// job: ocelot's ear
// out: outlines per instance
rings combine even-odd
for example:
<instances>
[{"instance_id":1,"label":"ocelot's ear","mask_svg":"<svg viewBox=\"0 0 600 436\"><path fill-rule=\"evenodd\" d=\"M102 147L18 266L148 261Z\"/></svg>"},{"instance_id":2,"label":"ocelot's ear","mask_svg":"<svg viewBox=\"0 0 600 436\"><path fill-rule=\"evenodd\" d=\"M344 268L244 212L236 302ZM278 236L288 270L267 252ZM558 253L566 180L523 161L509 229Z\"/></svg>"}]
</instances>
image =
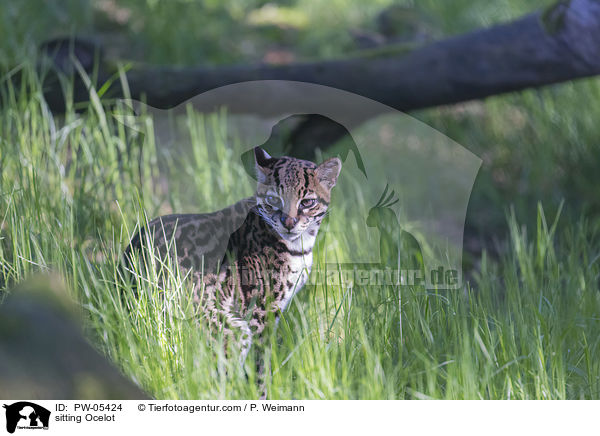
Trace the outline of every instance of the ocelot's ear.
<instances>
[{"instance_id":1,"label":"ocelot's ear","mask_svg":"<svg viewBox=\"0 0 600 436\"><path fill-rule=\"evenodd\" d=\"M320 165L315 169L316 176L320 183L330 190L335 186L340 172L342 164L340 159L336 157L327 160Z\"/></svg>"},{"instance_id":2,"label":"ocelot's ear","mask_svg":"<svg viewBox=\"0 0 600 436\"><path fill-rule=\"evenodd\" d=\"M276 159L271 157L265 150L259 147L255 147L254 150L256 169L257 178L260 183L266 183L266 182L272 171L272 166Z\"/></svg>"}]
</instances>

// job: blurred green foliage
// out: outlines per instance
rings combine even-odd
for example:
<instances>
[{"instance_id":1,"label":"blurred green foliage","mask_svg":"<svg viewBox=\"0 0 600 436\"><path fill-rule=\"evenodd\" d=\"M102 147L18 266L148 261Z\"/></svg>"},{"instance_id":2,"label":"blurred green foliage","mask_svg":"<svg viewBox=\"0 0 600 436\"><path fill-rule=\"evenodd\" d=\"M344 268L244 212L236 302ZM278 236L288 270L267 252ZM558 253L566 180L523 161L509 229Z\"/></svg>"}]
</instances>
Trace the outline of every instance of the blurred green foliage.
<instances>
[{"instance_id":1,"label":"blurred green foliage","mask_svg":"<svg viewBox=\"0 0 600 436\"><path fill-rule=\"evenodd\" d=\"M326 3L319 0L287 0L276 2L260 0L48 0L24 0L16 2L4 1L0 7L0 26L3 30L3 40L0 44L0 64L14 63L29 56L36 45L47 39L72 35L86 36L98 38L127 58L162 64L179 65L217 64L261 60L267 50L284 48L289 49L300 59L337 56L356 49L351 30L375 31L377 14L391 5L400 5L414 9L435 22L440 34L451 35L515 18L550 4L551 0L501 0L490 2L483 0L457 0L450 2L435 0L408 1L376 0L332 0Z\"/></svg>"}]
</instances>

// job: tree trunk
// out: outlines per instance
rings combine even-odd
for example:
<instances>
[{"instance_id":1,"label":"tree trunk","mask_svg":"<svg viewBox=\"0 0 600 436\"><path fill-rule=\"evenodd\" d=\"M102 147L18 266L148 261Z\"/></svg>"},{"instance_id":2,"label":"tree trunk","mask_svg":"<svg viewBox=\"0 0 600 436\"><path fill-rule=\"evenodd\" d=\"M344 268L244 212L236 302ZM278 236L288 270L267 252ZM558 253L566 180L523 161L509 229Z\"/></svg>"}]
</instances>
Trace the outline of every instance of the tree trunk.
<instances>
[{"instance_id":1,"label":"tree trunk","mask_svg":"<svg viewBox=\"0 0 600 436\"><path fill-rule=\"evenodd\" d=\"M209 68L135 67L126 73L132 97L138 100L144 96L148 104L163 109L173 107L194 96L215 88L244 81L272 79L298 81L330 86L368 97L402 111L454 103L594 75L600 73L600 3L596 0L572 0L559 2L544 12L536 12L513 22L484 29L439 41L407 53L400 53L392 47L376 55L362 56L354 58L277 66L265 65L245 65ZM63 106L61 88L52 85L46 94L52 108L59 109ZM83 83L78 83L75 94L76 100L88 100L88 94ZM118 80L110 87L108 95L120 97L123 93ZM100 84L109 77L108 73L101 71L98 80Z\"/></svg>"}]
</instances>

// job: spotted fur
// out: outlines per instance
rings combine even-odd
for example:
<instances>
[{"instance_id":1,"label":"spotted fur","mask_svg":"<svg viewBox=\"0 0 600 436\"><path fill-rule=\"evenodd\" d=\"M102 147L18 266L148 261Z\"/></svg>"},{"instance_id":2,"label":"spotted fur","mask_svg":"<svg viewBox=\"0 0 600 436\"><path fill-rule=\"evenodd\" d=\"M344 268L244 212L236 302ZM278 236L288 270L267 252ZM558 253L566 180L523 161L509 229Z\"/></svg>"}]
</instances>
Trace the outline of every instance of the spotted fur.
<instances>
[{"instance_id":1,"label":"spotted fur","mask_svg":"<svg viewBox=\"0 0 600 436\"><path fill-rule=\"evenodd\" d=\"M242 359L245 359L252 344L262 344L263 335L269 319L278 320L280 312L286 309L291 299L305 284L311 269L313 257L312 251L319 228L329 206L331 191L335 185L341 168L341 161L337 158L330 159L318 166L312 162L288 157L273 158L258 146L255 150L257 185L255 196L241 201L218 212L202 214L168 215L151 220L148 227L152 233L154 246L163 258L170 250L175 253L180 268L191 273L195 283L195 301L211 327L222 332L228 340L240 346ZM138 234L132 240L126 252L140 247L144 234Z\"/></svg>"}]
</instances>

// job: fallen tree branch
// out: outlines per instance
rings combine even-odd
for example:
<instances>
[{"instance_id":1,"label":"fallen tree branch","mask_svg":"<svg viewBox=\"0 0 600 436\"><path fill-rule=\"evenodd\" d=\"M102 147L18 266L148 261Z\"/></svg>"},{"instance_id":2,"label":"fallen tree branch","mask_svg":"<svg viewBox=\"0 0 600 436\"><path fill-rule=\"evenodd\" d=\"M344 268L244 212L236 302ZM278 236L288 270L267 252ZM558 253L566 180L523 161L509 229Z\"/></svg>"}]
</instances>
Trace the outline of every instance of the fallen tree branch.
<instances>
[{"instance_id":1,"label":"fallen tree branch","mask_svg":"<svg viewBox=\"0 0 600 436\"><path fill-rule=\"evenodd\" d=\"M147 103L158 108L169 108L203 92L226 85L245 81L270 79L300 81L329 86L345 90L379 101L399 110L405 111L453 103L600 74L600 3L596 0L572 0L559 2L545 12L536 12L513 22L484 29L436 42L408 53L385 52L381 54L344 59L279 66L263 65L247 65L220 67L182 68L137 66L126 73L132 97L138 99L144 97ZM61 88L49 86L45 94L53 110L64 107ZM75 90L75 101L87 100L88 92L80 82ZM124 94L118 79L112 84L107 95L115 97ZM97 79L101 85L111 75L101 69Z\"/></svg>"}]
</instances>

